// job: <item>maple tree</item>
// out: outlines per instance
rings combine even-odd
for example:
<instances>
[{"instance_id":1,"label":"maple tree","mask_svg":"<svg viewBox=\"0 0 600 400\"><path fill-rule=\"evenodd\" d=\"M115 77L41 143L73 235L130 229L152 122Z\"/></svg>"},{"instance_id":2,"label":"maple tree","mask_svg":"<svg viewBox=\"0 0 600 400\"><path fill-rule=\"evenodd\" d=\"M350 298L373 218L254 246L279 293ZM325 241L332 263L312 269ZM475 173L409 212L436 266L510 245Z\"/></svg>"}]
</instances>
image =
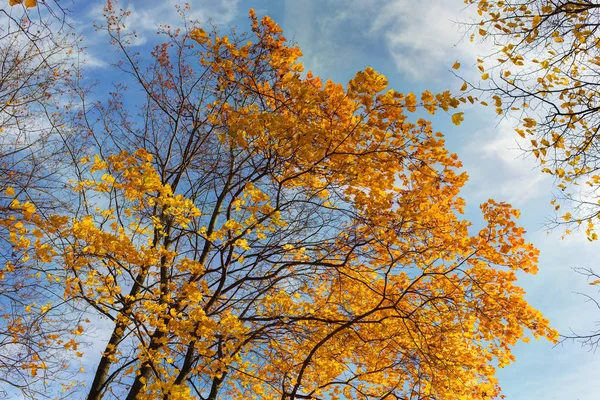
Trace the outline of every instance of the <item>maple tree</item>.
<instances>
[{"instance_id":1,"label":"maple tree","mask_svg":"<svg viewBox=\"0 0 600 400\"><path fill-rule=\"evenodd\" d=\"M500 396L494 370L512 361L511 347L531 336L557 340L546 319L523 299L524 291L516 285L516 271L535 273L538 251L523 238L524 230L515 223L519 213L508 205L491 200L481 205L484 227L473 235L471 224L461 217L466 202L458 195L467 178L456 155L444 148L443 134L434 132L429 122L421 118L411 121L408 114L421 107L432 113L457 107L458 101L448 93L417 95L388 90L386 78L369 67L359 73L345 86L303 72L300 49L287 43L280 29L268 16L260 19L251 11L252 32L224 36L186 20L181 29L160 28L165 41L155 48L148 62L127 45L135 33L124 29L126 12L107 2L105 30L124 58L118 65L129 79L117 83L107 102L85 103L69 127L83 134L68 141L70 154L79 154L84 142L92 147L76 164L72 185L80 206L71 212L39 213L29 204L12 201L11 210L18 216L5 224L11 243L25 265L35 264L49 280L62 286L64 300L85 313L59 343L68 351L78 351L79 341L93 325L83 319L101 317L110 335L88 386L87 398L157 399L277 398L286 399L359 398L440 399L484 399ZM27 368L35 377L41 363L31 359ZM128 97L132 85L144 94ZM452 118L457 125L462 119L461 112Z\"/></svg>"},{"instance_id":2,"label":"maple tree","mask_svg":"<svg viewBox=\"0 0 600 400\"><path fill-rule=\"evenodd\" d=\"M556 212L553 222L554 226L564 226L567 235L574 229L582 229L590 242L598 240L597 225L600 215L600 199L597 192L600 184L599 119L600 80L597 73L600 60L597 50L600 46L598 35L600 4L591 0L559 1L538 0L495 1L465 0L466 4L474 4L481 18L475 25L471 40L477 37L494 45L495 53L477 60L483 79L491 84L482 90L491 92L498 115L514 116L520 122L515 132L527 142L523 146L538 159L542 172L552 175L560 192L552 202ZM600 332L594 332L590 335L574 335L592 346L596 345ZM586 275L592 285L600 283L595 272L586 268L577 270ZM570 207L568 211L560 211L565 204Z\"/></svg>"}]
</instances>

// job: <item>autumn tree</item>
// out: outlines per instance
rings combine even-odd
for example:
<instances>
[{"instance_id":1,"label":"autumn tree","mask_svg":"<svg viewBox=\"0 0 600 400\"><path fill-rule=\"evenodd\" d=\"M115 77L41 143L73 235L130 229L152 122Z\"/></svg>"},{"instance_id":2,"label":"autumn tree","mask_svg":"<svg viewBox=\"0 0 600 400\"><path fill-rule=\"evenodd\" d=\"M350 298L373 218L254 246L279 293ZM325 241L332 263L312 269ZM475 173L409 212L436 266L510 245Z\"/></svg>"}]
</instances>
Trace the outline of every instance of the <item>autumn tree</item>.
<instances>
[{"instance_id":1,"label":"autumn tree","mask_svg":"<svg viewBox=\"0 0 600 400\"><path fill-rule=\"evenodd\" d=\"M600 133L600 79L598 74L600 60L599 53L600 3L591 0L561 1L535 0L488 1L464 0L476 8L481 19L475 23L471 39L478 38L494 45L496 52L478 60L484 82L481 89L489 92L498 113L517 120L516 132L523 140L523 147L537 158L542 172L554 176L559 193L552 202L556 211L553 226L563 225L568 235L574 229L583 229L589 241L596 241L598 237L596 226L600 216L600 197L598 193L600 182ZM600 332L580 337L588 344L595 344L600 336ZM579 269L593 283L599 283L593 270ZM566 205L567 211L559 210Z\"/></svg>"},{"instance_id":2,"label":"autumn tree","mask_svg":"<svg viewBox=\"0 0 600 400\"><path fill-rule=\"evenodd\" d=\"M575 206L576 214L567 213L560 218L566 223L584 224L589 240L598 240L593 226L599 216L596 189L598 182L598 146L597 99L600 82L596 73L599 61L596 53L599 43L596 32L600 23L598 12L600 5L588 0L574 1L487 1L465 0L466 4L475 4L481 17L471 38L482 37L495 45L498 53L478 60L484 81L491 84L483 90L491 90L498 113L516 116L520 122L516 132L527 141L525 145L539 160L543 171L556 177L558 187ZM582 197L575 196L574 184L581 186Z\"/></svg>"},{"instance_id":3,"label":"autumn tree","mask_svg":"<svg viewBox=\"0 0 600 400\"><path fill-rule=\"evenodd\" d=\"M524 230L515 223L519 213L507 204L491 200L481 205L484 227L477 233L462 215L466 203L458 194L467 177L456 155L446 151L442 134L434 132L428 121L408 117L420 106L432 113L456 107L458 102L448 93L415 95L388 89L386 78L368 67L344 86L303 71L300 49L288 43L273 20L250 13L251 32L223 35L184 18L182 28L161 27L162 44L157 45L148 61L127 45L134 32L123 29L127 14L108 1L104 28L123 58L117 65L124 75L106 102L86 103L70 125L82 134L69 143L90 139L94 147L77 161L72 185L81 206L74 212L41 214L15 205L21 224L10 240L53 279L62 282L65 299L80 309L110 332L102 354L87 354L99 358L86 390L88 399L264 399L385 398L408 399L488 399L500 394L494 370L513 361L511 347L531 337L557 339L543 316L523 299L524 291L516 285L516 271L535 273L538 251L523 238ZM71 327L74 337L86 334L93 324L79 321ZM77 346L78 340L68 341L65 348Z\"/></svg>"},{"instance_id":4,"label":"autumn tree","mask_svg":"<svg viewBox=\"0 0 600 400\"><path fill-rule=\"evenodd\" d=\"M58 110L68 110L67 81L75 70L67 57L75 40L57 12L61 9L46 2L42 11L33 8L35 2L27 1L22 5L12 1L10 7L0 9L0 266L0 367L0 398L13 394L21 398L33 398L56 397L55 389L67 375L64 343L56 339L72 331L71 320L65 321L66 316L78 319L59 306L63 297L55 277L46 276L47 267L39 268L31 257L29 245L40 237L28 237L23 225L37 208L38 215L46 215L59 207L63 209L70 203L63 187L66 180L61 172L66 168L63 142L66 137L61 127L65 121ZM39 236L40 232L31 232Z\"/></svg>"}]
</instances>

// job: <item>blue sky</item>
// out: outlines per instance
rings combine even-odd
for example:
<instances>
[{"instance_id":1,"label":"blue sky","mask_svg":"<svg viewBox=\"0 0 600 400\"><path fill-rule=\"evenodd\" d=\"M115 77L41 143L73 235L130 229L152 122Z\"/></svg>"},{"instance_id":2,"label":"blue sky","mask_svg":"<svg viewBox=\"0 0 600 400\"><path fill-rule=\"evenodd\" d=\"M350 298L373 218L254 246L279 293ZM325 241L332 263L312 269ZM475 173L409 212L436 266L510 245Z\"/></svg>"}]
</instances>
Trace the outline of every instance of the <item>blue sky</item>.
<instances>
[{"instance_id":1,"label":"blue sky","mask_svg":"<svg viewBox=\"0 0 600 400\"><path fill-rule=\"evenodd\" d=\"M471 17L472 10L464 10L462 0L228 0L224 1L190 0L194 16L201 20L211 19L225 30L231 25L243 30L248 28L247 11L253 7L259 15L267 14L280 24L287 38L297 41L304 54L305 67L322 77L345 83L359 70L370 66L388 77L392 88L402 92L458 90L463 82L452 74L451 67L456 60L461 61L460 75L477 80L475 63L478 53L485 53L485 49L462 40L462 28L453 21L464 21ZM595 321L600 319L600 311L575 292L594 293L583 277L573 272L572 267L594 268L600 256L598 243L589 243L581 232L561 240L562 232L557 230L547 234L544 224L553 211L549 203L552 197L552 180L541 175L532 159L522 157L511 121L498 119L493 111L480 107L464 108L465 121L459 128L451 124L449 115L443 113L434 117L434 129L445 133L449 149L458 154L471 178L462 194L467 202L467 219L477 222L480 218L478 205L489 198L509 202L522 211L521 224L526 227L529 239L541 250L540 271L537 276L524 276L520 283L527 291L527 299L550 319L554 327L564 333L572 329L583 334L596 327ZM517 362L499 371L500 383L508 399L549 400L554 399L593 400L600 392L600 354L595 355L576 343L568 342L555 347L551 343L534 341L529 344L520 344L515 351ZM75 3L72 16L87 48L88 75L110 80L116 70L110 66L106 36L92 30L92 21L100 19L103 0ZM128 26L140 33L139 45L142 52L156 39L156 25L164 23L176 26L178 18L174 6L181 2L170 0L133 0L122 2L132 13ZM93 354L88 354L86 370L93 370ZM98 94L111 89L107 86L99 86Z\"/></svg>"}]
</instances>

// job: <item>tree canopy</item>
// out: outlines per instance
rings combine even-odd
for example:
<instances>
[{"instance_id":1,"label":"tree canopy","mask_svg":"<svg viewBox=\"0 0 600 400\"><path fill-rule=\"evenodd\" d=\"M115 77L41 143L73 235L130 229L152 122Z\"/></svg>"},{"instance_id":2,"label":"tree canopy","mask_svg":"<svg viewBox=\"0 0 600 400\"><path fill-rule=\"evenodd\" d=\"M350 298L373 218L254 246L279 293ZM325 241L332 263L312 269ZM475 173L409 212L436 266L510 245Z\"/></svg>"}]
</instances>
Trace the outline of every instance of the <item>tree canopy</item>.
<instances>
[{"instance_id":1,"label":"tree canopy","mask_svg":"<svg viewBox=\"0 0 600 400\"><path fill-rule=\"evenodd\" d=\"M104 28L123 57L118 65L126 76L104 102L83 102L67 125L69 130L82 133L65 141L73 176L63 184L77 196L76 208L42 213L7 186L10 216L0 221L21 272L39 285L61 292L61 303L21 304L23 314L46 321L50 310L78 316L63 335L49 337L49 343L81 357L80 343L95 323L111 333L90 382L83 390L89 399L246 399L250 398L307 399L375 398L422 399L487 399L501 395L494 370L513 361L512 346L533 337L557 340L546 319L524 299L524 292L516 283L516 272L536 273L538 252L515 221L520 213L508 204L490 200L480 206L484 225L477 233L463 215L465 202L458 194L468 178L457 156L446 149L443 137L426 119L413 117L418 108L449 111L460 103L448 93L402 93L388 88L387 78L368 67L344 86L303 71L299 48L287 42L275 21L250 11L251 31L226 36L184 19L181 27L159 29L164 40L146 61L127 45L134 33L124 29L122 13L109 1ZM34 377L44 371L53 354L42 352L28 356L23 367ZM17 270L9 262L2 271L2 279L9 279ZM144 95L124 100L131 85ZM6 340L19 341L21 330L11 330ZM451 118L459 125L461 112ZM65 390L77 389L66 382Z\"/></svg>"},{"instance_id":2,"label":"tree canopy","mask_svg":"<svg viewBox=\"0 0 600 400\"><path fill-rule=\"evenodd\" d=\"M28 261L31 257L26 249L11 246L10 242L27 231L21 218L36 211L42 216L57 210L70 208L69 199L73 197L64 194L64 173L68 166L65 157L61 124L65 123L69 103L65 95L74 72L70 59L64 56L74 41L67 28L51 29L47 20L29 20L1 9L0 34L0 222L0 263L2 267L0 274L0 376L0 397L6 397L11 388L18 388L27 398L42 398L50 386L60 386L72 372L64 369L69 357L65 353L63 344L56 339L72 330L71 321L65 321L59 309L49 306L50 301L58 305L63 301L61 289L52 286L43 272L50 268L39 269Z\"/></svg>"},{"instance_id":3,"label":"tree canopy","mask_svg":"<svg viewBox=\"0 0 600 400\"><path fill-rule=\"evenodd\" d=\"M490 77L490 85L499 114L508 113L517 117L520 123L515 132L528 140L526 146L539 160L543 171L556 177L558 188L565 193L565 197L575 208L575 216L568 212L560 215L559 221L570 224L584 224L586 235L592 241L599 237L594 228L599 216L596 191L600 178L598 174L598 88L600 81L596 72L599 64L596 50L600 44L597 37L599 4L589 0L567 1L485 1L465 0L469 4L475 4L482 19L476 23L477 31L471 36L489 37L498 53L479 60L484 79ZM484 63L491 63L488 71L484 71ZM556 210L561 206L557 201Z\"/></svg>"},{"instance_id":4,"label":"tree canopy","mask_svg":"<svg viewBox=\"0 0 600 400\"><path fill-rule=\"evenodd\" d=\"M498 113L517 119L516 133L525 140L523 147L537 158L542 172L554 176L558 193L552 201L556 213L551 226L564 226L567 235L574 229L582 229L590 242L598 240L597 226L600 218L600 198L598 194L600 182L599 120L600 81L598 70L600 65L598 29L600 25L600 4L592 0L560 1L537 0L533 1L494 1L464 0L475 6L481 19L475 22L471 40L477 37L494 45L495 52L477 60L483 78L490 84L479 87L491 93ZM583 343L595 347L599 344L600 332L594 331L588 335L570 334L566 336L582 339ZM587 266L575 269L587 277L591 285L600 284L597 273ZM561 210L566 204L567 210Z\"/></svg>"}]
</instances>

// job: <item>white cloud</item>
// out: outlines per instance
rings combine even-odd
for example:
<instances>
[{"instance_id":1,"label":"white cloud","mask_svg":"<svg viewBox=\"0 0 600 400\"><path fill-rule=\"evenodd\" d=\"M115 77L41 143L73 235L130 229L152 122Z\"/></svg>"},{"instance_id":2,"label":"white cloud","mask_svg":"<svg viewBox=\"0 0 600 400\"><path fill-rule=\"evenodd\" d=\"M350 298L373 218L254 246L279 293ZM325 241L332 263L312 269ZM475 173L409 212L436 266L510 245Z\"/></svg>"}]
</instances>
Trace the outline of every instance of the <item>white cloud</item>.
<instances>
[{"instance_id":1,"label":"white cloud","mask_svg":"<svg viewBox=\"0 0 600 400\"><path fill-rule=\"evenodd\" d=\"M311 68L324 71L356 64L356 60L371 63L371 59L357 57L360 45L371 49L386 50L396 69L412 81L442 82L450 77L447 72L457 59L463 64L460 75L473 80L480 74L474 66L479 53L490 54L492 49L487 43L475 44L470 42L466 33L468 27L462 23L471 21L476 11L473 7L465 7L463 3L444 0L415 1L411 0L392 0L384 2L376 0L330 0L318 3L308 0L304 1L286 0L284 4L284 21L287 32L293 34L305 53L305 61Z\"/></svg>"},{"instance_id":2,"label":"white cloud","mask_svg":"<svg viewBox=\"0 0 600 400\"><path fill-rule=\"evenodd\" d=\"M435 75L436 71L443 65L451 65L456 57L455 53L460 51L456 44L458 40L458 34L448 34L456 31L452 20L454 16L447 2L419 2L402 0L392 2L382 9L379 18L373 23L373 28L385 30L384 36L391 55L400 71L407 73L413 78L424 79Z\"/></svg>"},{"instance_id":3,"label":"white cloud","mask_svg":"<svg viewBox=\"0 0 600 400\"><path fill-rule=\"evenodd\" d=\"M498 200L506 201L519 207L523 207L532 200L536 200L546 205L552 185L552 179L548 176L541 174L534 157L526 155L519 147L520 143L509 120L503 119L494 127L478 128L469 139L468 143L461 149L460 154L470 178L467 188L476 198L480 200L492 197ZM483 114L487 121L494 121L494 116Z\"/></svg>"},{"instance_id":4,"label":"white cloud","mask_svg":"<svg viewBox=\"0 0 600 400\"><path fill-rule=\"evenodd\" d=\"M137 35L132 41L132 45L142 45L148 42L151 36L155 34L160 26L182 27L182 20L178 10L184 10L185 20L203 23L210 21L215 24L226 24L230 22L236 17L238 10L238 0L225 0L217 1L201 0L195 1L189 10L185 10L184 2L174 0L150 1L138 0L130 0L121 6L130 13L125 22L127 32L136 31ZM88 18L95 23L104 23L104 3L97 3L88 11Z\"/></svg>"},{"instance_id":5,"label":"white cloud","mask_svg":"<svg viewBox=\"0 0 600 400\"><path fill-rule=\"evenodd\" d=\"M474 46L465 34L466 28L462 23L469 21L475 11L473 7L466 8L463 3L443 0L416 1L412 0L394 0L379 8L379 12L372 24L372 31L382 32L387 47L399 70L413 79L422 80L439 80L440 72L447 70L457 59L467 65L473 65L482 46ZM471 74L475 71L467 71Z\"/></svg>"}]
</instances>

